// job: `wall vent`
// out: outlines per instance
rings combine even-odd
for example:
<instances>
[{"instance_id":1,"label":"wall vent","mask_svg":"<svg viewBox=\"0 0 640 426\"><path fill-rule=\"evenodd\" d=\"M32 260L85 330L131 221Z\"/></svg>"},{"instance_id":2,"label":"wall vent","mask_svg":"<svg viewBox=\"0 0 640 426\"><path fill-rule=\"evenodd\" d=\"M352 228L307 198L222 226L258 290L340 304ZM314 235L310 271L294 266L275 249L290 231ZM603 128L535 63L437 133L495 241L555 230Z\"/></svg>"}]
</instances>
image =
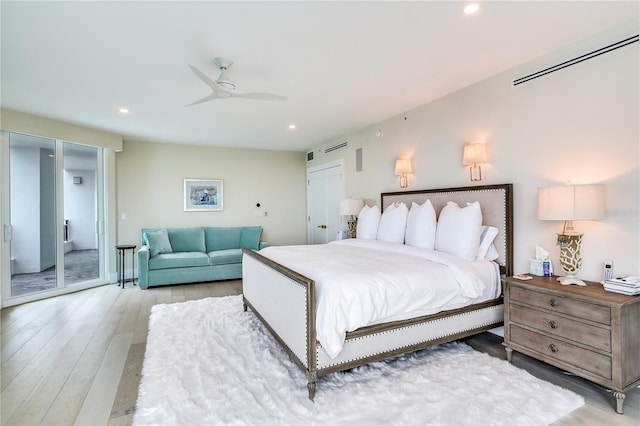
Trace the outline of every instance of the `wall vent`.
<instances>
[{"instance_id":1,"label":"wall vent","mask_svg":"<svg viewBox=\"0 0 640 426\"><path fill-rule=\"evenodd\" d=\"M348 143L347 141L340 143L325 149L324 152L325 154L347 147Z\"/></svg>"},{"instance_id":2,"label":"wall vent","mask_svg":"<svg viewBox=\"0 0 640 426\"><path fill-rule=\"evenodd\" d=\"M639 34L620 41L569 60L517 79L513 80L512 85L515 86L525 83L532 80L554 72L593 58L612 51L625 46L639 41Z\"/></svg>"},{"instance_id":3,"label":"wall vent","mask_svg":"<svg viewBox=\"0 0 640 426\"><path fill-rule=\"evenodd\" d=\"M314 157L314 153L315 152L311 151L307 153L307 162L313 161Z\"/></svg>"}]
</instances>

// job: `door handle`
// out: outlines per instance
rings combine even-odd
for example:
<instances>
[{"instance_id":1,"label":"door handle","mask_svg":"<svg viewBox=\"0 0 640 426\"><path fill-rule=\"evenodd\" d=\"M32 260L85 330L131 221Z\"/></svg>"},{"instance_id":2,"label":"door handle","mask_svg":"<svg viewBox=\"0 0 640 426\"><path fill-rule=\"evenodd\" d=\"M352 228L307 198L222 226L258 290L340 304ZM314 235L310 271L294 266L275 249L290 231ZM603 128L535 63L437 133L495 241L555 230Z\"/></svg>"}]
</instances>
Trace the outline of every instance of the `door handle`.
<instances>
[{"instance_id":1,"label":"door handle","mask_svg":"<svg viewBox=\"0 0 640 426\"><path fill-rule=\"evenodd\" d=\"M327 226L325 225L319 225L316 227L323 229L327 229Z\"/></svg>"}]
</instances>

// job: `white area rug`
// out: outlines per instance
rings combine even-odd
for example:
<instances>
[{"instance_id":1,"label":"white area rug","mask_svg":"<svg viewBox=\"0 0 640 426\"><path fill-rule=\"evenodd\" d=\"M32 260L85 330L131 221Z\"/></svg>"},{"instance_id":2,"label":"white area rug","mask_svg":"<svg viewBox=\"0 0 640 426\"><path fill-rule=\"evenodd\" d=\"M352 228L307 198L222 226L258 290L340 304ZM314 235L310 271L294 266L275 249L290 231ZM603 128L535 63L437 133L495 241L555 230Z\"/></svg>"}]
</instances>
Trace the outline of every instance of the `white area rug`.
<instances>
[{"instance_id":1,"label":"white area rug","mask_svg":"<svg viewBox=\"0 0 640 426\"><path fill-rule=\"evenodd\" d=\"M314 403L308 399L305 376L278 345L253 313L242 311L241 295L154 306L151 313L148 340L135 416L133 424L207 425L212 424L337 424L534 425L549 424L584 404L582 397L536 378L504 361L476 351L462 343L450 343L344 372L320 377Z\"/></svg>"}]
</instances>

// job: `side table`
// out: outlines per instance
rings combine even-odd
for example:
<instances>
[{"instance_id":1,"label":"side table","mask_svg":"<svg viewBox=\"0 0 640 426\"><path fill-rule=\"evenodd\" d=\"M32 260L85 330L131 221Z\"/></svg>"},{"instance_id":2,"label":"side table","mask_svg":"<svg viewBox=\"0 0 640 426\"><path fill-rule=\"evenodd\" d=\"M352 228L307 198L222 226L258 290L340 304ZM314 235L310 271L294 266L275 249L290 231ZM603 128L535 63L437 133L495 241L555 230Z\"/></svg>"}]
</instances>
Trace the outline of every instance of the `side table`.
<instances>
[{"instance_id":1,"label":"side table","mask_svg":"<svg viewBox=\"0 0 640 426\"><path fill-rule=\"evenodd\" d=\"M135 251L136 245L117 245L116 248L118 252L119 262L119 279L118 283L122 285L123 290L127 281L131 281L135 285L134 271L135 269ZM125 278L125 267L124 269L125 261L125 257L127 250L131 250L132 256L132 277L128 279Z\"/></svg>"},{"instance_id":2,"label":"side table","mask_svg":"<svg viewBox=\"0 0 640 426\"><path fill-rule=\"evenodd\" d=\"M624 295L605 291L600 283L585 281L586 286L560 285L554 277L536 277L525 282L508 276L503 281L505 285L504 308L505 315L504 328L505 344L508 362L514 350L562 369L612 390L616 412L622 414L626 392L640 384L640 336L637 329L640 318L640 297Z\"/></svg>"}]
</instances>

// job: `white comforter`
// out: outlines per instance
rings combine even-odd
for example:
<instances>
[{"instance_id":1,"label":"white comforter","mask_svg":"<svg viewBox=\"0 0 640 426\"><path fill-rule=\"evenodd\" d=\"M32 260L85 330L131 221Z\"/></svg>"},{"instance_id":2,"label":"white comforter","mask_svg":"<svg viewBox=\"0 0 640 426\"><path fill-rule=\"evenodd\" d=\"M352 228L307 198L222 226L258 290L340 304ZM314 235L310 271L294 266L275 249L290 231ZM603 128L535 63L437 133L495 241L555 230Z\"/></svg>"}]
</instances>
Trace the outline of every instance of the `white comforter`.
<instances>
[{"instance_id":1,"label":"white comforter","mask_svg":"<svg viewBox=\"0 0 640 426\"><path fill-rule=\"evenodd\" d=\"M273 246L260 250L261 254L314 280L316 288L316 319L317 339L332 359L342 350L346 333L368 325L432 314L495 298L501 294L499 269L497 263L485 261L469 262L463 259L437 251L371 240L348 239L321 245L289 246Z\"/></svg>"}]
</instances>

